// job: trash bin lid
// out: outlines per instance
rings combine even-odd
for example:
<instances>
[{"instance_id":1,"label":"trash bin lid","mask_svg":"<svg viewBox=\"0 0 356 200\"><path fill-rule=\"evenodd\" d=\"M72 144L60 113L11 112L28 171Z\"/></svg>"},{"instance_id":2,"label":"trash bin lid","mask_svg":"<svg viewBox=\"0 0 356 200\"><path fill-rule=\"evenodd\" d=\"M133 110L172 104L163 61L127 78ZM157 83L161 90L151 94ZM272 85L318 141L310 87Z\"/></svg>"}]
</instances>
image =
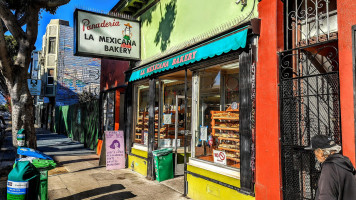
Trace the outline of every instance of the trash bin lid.
<instances>
[{"instance_id":1,"label":"trash bin lid","mask_svg":"<svg viewBox=\"0 0 356 200\"><path fill-rule=\"evenodd\" d=\"M152 151L152 154L155 156L162 156L167 155L173 152L173 149L171 148L167 148L163 149Z\"/></svg>"},{"instance_id":2,"label":"trash bin lid","mask_svg":"<svg viewBox=\"0 0 356 200\"><path fill-rule=\"evenodd\" d=\"M56 163L52 160L51 160L36 159L32 160L32 163L36 168L41 169L48 169L46 170L54 169L56 167Z\"/></svg>"},{"instance_id":3,"label":"trash bin lid","mask_svg":"<svg viewBox=\"0 0 356 200\"><path fill-rule=\"evenodd\" d=\"M11 171L8 176L8 179L12 181L28 181L36 177L36 176L40 176L38 170L34 167L33 163L32 165L29 161L20 161L16 163L14 167Z\"/></svg>"},{"instance_id":4,"label":"trash bin lid","mask_svg":"<svg viewBox=\"0 0 356 200\"><path fill-rule=\"evenodd\" d=\"M17 154L21 155L34 157L44 159L52 160L53 159L49 156L39 151L29 148L23 147L19 147L17 150Z\"/></svg>"}]
</instances>

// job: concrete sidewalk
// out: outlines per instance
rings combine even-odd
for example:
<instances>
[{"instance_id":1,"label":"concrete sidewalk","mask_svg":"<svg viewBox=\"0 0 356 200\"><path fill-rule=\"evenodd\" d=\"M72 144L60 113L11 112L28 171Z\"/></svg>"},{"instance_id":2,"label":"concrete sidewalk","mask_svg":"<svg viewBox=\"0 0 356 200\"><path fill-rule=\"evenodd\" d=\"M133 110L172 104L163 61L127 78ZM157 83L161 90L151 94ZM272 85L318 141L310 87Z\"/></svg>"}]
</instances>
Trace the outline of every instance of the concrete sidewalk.
<instances>
[{"instance_id":1,"label":"concrete sidewalk","mask_svg":"<svg viewBox=\"0 0 356 200\"><path fill-rule=\"evenodd\" d=\"M149 199L166 200L170 199L174 200L181 199L186 199L179 193L157 182L146 180L146 178L128 169L107 171L104 167L99 167L98 162L99 158L94 151L84 148L82 143L74 142L64 136L52 133L42 129L38 129L38 149L48 155L53 156L56 161L60 163L60 166L49 172L49 199L58 199L62 200L67 199L71 199L75 200L82 199L104 200L119 199L140 199L145 200Z\"/></svg>"},{"instance_id":2,"label":"concrete sidewalk","mask_svg":"<svg viewBox=\"0 0 356 200\"><path fill-rule=\"evenodd\" d=\"M6 192L7 176L8 174L11 170L14 163L14 161L16 157L16 148L13 147L12 144L11 127L11 123L10 126L6 129L6 133L3 139L1 136L0 161L0 200L5 200L6 198ZM8 121L7 124L9 124Z\"/></svg>"}]
</instances>

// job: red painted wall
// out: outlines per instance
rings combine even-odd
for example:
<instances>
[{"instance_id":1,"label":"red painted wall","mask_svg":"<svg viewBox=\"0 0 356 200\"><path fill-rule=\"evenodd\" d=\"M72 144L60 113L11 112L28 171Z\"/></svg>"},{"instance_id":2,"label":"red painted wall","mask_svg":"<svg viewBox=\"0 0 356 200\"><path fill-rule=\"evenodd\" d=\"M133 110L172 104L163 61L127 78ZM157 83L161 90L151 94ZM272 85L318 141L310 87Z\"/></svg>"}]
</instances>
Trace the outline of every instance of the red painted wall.
<instances>
[{"instance_id":1,"label":"red painted wall","mask_svg":"<svg viewBox=\"0 0 356 200\"><path fill-rule=\"evenodd\" d=\"M256 183L255 187L256 193L256 200L278 200L282 199L281 186L282 186L281 177L280 152L280 144L279 139L280 135L279 122L278 68L278 60L277 51L283 50L283 3L279 0L263 0L258 5L259 17L261 20L261 33L258 46L258 60L256 72Z\"/></svg>"},{"instance_id":2,"label":"red painted wall","mask_svg":"<svg viewBox=\"0 0 356 200\"><path fill-rule=\"evenodd\" d=\"M125 86L125 73L123 73L129 69L129 63L128 61L124 61L107 59L102 59L101 64L101 74L100 87L100 91L105 91L109 89L121 86ZM115 114L114 118L115 124L114 128L115 130L119 130L120 113L120 93L124 93L125 91L125 87L121 87L116 89L115 100Z\"/></svg>"},{"instance_id":3,"label":"red painted wall","mask_svg":"<svg viewBox=\"0 0 356 200\"><path fill-rule=\"evenodd\" d=\"M352 46L352 36L351 29L353 25L356 25L356 0L337 0L338 24L339 56L340 57L339 61L340 91L341 120L342 136L343 151L344 155L348 156L355 165L355 141L354 112L353 81L353 67Z\"/></svg>"},{"instance_id":4,"label":"red painted wall","mask_svg":"<svg viewBox=\"0 0 356 200\"><path fill-rule=\"evenodd\" d=\"M119 130L119 125L120 117L119 112L120 114L120 91L118 90L116 91L115 100L115 125L114 130ZM122 109L124 109L123 107Z\"/></svg>"},{"instance_id":5,"label":"red painted wall","mask_svg":"<svg viewBox=\"0 0 356 200\"><path fill-rule=\"evenodd\" d=\"M101 72L100 91L101 91L120 86L125 85L125 76L124 72L129 69L129 63L128 61L124 61L107 59L102 59L101 64Z\"/></svg>"}]
</instances>

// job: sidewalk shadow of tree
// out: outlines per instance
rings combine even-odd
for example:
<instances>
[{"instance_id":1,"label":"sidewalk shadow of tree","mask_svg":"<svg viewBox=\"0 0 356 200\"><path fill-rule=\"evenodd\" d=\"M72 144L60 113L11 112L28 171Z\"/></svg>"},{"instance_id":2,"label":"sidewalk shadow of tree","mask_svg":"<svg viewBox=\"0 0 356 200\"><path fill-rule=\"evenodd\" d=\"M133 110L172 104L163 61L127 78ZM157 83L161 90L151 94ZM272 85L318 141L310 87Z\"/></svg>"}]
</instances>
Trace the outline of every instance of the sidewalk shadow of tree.
<instances>
[{"instance_id":1,"label":"sidewalk shadow of tree","mask_svg":"<svg viewBox=\"0 0 356 200\"><path fill-rule=\"evenodd\" d=\"M125 189L125 187L121 184L111 184L113 185L97 188L90 190L85 191L75 194L65 197L57 199L58 200L75 200L87 198L95 196L112 192ZM101 197L95 198L95 200L114 199L120 199L120 200L132 198L137 196L131 192L127 191L122 191L124 192L119 192L117 193L105 195Z\"/></svg>"},{"instance_id":2,"label":"sidewalk shadow of tree","mask_svg":"<svg viewBox=\"0 0 356 200\"><path fill-rule=\"evenodd\" d=\"M165 6L165 13L161 20L159 24L159 27L154 41L156 45L159 45L160 42L160 47L161 51L165 51L170 43L170 36L173 30L177 12L176 4L176 0L171 0L171 2Z\"/></svg>"}]
</instances>

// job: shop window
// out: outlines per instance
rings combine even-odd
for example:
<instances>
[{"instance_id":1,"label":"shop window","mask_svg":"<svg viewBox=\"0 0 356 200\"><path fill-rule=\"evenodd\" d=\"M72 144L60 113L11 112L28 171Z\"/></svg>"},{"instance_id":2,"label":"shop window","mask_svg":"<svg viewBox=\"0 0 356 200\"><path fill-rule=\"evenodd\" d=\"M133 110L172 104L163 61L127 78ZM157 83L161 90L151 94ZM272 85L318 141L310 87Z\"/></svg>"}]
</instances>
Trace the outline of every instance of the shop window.
<instances>
[{"instance_id":1,"label":"shop window","mask_svg":"<svg viewBox=\"0 0 356 200\"><path fill-rule=\"evenodd\" d=\"M202 160L213 162L218 164L236 168L240 168L240 145L239 122L239 117L240 113L239 106L239 65L237 62L229 64L210 67L197 71L196 82L193 93L198 102L197 103L196 125L195 132L195 157Z\"/></svg>"},{"instance_id":2,"label":"shop window","mask_svg":"<svg viewBox=\"0 0 356 200\"><path fill-rule=\"evenodd\" d=\"M149 83L147 82L143 82L145 83L135 85L135 98L136 102L135 111L134 117L135 115L134 132L134 143L141 144L147 146L148 144L148 133L149 115L148 111L149 105L148 97L149 93ZM155 103L155 138L157 142L158 132L158 89L156 89L156 93L155 98L157 99Z\"/></svg>"}]
</instances>

